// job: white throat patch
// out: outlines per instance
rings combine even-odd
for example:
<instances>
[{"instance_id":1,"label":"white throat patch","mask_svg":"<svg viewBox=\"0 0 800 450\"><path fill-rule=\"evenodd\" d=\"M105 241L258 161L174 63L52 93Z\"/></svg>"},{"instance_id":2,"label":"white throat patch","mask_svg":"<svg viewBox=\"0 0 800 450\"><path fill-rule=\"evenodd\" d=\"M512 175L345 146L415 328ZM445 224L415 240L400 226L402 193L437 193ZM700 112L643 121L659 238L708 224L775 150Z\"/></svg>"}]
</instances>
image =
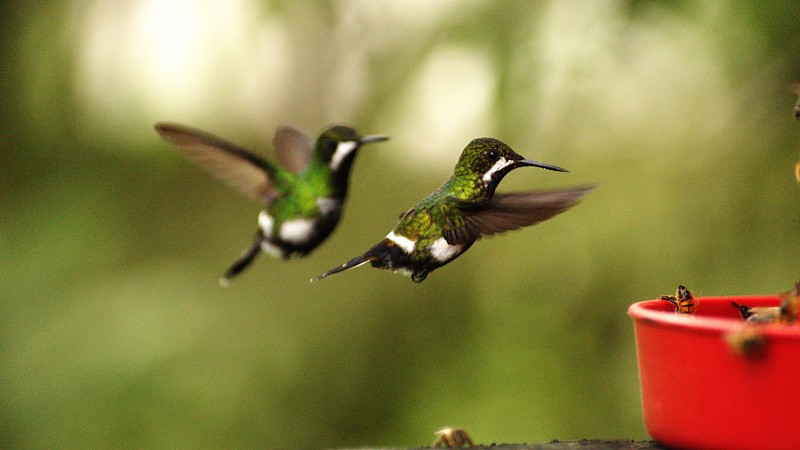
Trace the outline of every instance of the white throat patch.
<instances>
[{"instance_id":1,"label":"white throat patch","mask_svg":"<svg viewBox=\"0 0 800 450\"><path fill-rule=\"evenodd\" d=\"M483 175L482 179L485 185L491 183L492 178L495 173L503 169L508 166L514 162L513 160L508 160L502 157L497 160L493 166Z\"/></svg>"},{"instance_id":2,"label":"white throat patch","mask_svg":"<svg viewBox=\"0 0 800 450\"><path fill-rule=\"evenodd\" d=\"M335 171L337 170L346 156L350 154L353 150L357 148L358 143L354 141L344 141L338 143L335 151L331 159L330 164L330 168Z\"/></svg>"}]
</instances>

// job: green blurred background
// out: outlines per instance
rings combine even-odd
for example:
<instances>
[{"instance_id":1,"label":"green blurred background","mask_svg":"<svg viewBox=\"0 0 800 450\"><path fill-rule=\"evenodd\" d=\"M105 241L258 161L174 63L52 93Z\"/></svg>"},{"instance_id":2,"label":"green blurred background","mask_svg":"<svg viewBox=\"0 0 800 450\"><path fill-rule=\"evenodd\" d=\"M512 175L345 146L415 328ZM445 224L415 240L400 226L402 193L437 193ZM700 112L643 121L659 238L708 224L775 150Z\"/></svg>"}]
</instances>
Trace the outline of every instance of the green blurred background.
<instances>
[{"instance_id":1,"label":"green blurred background","mask_svg":"<svg viewBox=\"0 0 800 450\"><path fill-rule=\"evenodd\" d=\"M2 4L0 167L0 446L25 448L82 447L138 448L412 446L429 444L442 425L464 425L477 442L541 442L553 439L610 438L644 439L629 304L673 292L679 282L701 295L766 294L787 290L800 277L800 190L791 171L800 157L800 125L793 120L788 81L800 79L800 2L573 1L508 2L448 1L379 2L362 0L336 2L159 0L44 2L17 0ZM351 124L363 133L390 133L391 142L364 148L355 164L348 207L335 235L307 258L284 262L264 256L225 290L216 279L250 242L260 207L199 170L156 136L151 124L162 119L195 125L270 155L269 141L277 124L292 123L315 135L331 123ZM466 142L481 135L500 138L524 156L567 167L569 174L523 169L508 176L499 190L520 190L598 182L601 186L578 207L544 224L479 242L466 254L418 285L399 275L362 268L310 285L309 278L360 253L386 235L400 213L445 181Z\"/></svg>"}]
</instances>

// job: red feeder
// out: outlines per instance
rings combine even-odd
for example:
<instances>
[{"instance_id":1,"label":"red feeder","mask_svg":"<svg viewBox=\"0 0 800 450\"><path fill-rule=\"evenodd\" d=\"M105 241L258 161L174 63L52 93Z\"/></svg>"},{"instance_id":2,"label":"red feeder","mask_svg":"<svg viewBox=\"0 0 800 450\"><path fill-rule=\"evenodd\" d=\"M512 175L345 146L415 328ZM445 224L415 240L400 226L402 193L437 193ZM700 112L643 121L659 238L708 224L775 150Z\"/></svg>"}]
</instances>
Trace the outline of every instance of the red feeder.
<instances>
[{"instance_id":1,"label":"red feeder","mask_svg":"<svg viewBox=\"0 0 800 450\"><path fill-rule=\"evenodd\" d=\"M745 323L731 302L749 306L778 306L781 300L776 296L754 296L750 297L696 297L697 311L692 315L676 314L674 306L664 300L648 300L631 305L628 312L634 321L645 427L653 439L670 447L716 449L800 449L800 325L753 325Z\"/></svg>"}]
</instances>

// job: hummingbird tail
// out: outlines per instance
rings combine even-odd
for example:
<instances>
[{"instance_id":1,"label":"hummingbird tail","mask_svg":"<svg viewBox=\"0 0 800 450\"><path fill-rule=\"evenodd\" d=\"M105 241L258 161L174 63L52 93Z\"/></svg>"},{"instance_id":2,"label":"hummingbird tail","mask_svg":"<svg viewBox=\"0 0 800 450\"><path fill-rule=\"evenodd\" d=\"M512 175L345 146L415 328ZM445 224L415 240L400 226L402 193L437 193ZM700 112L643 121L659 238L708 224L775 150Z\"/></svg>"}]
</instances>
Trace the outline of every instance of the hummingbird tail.
<instances>
[{"instance_id":1,"label":"hummingbird tail","mask_svg":"<svg viewBox=\"0 0 800 450\"><path fill-rule=\"evenodd\" d=\"M247 248L237 260L230 266L219 280L219 284L223 287L227 287L229 284L231 279L240 273L251 264L254 259L258 256L261 250L261 243L263 239L263 235L259 229L251 246Z\"/></svg>"},{"instance_id":2,"label":"hummingbird tail","mask_svg":"<svg viewBox=\"0 0 800 450\"><path fill-rule=\"evenodd\" d=\"M321 280L330 276L346 270L351 269L372 261L374 257L365 255L361 255L352 259L344 264L312 278L311 278L310 282Z\"/></svg>"}]
</instances>

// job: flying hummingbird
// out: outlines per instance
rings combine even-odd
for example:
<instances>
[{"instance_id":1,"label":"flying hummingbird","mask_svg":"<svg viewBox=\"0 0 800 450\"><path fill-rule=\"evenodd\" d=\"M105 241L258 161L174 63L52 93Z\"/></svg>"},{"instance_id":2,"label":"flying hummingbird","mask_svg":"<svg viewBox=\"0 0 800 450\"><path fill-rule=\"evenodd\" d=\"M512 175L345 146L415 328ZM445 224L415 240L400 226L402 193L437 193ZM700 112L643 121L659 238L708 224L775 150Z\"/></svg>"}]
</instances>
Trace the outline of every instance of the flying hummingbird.
<instances>
[{"instance_id":1,"label":"flying hummingbird","mask_svg":"<svg viewBox=\"0 0 800 450\"><path fill-rule=\"evenodd\" d=\"M349 175L356 153L361 145L389 140L386 135L359 136L354 129L343 126L335 126L327 129L319 136L314 146L304 133L290 125L277 127L273 142L279 164L272 163L236 145L206 132L186 126L170 123L157 123L154 128L163 138L176 146L197 165L242 191L246 195L264 202L266 208L258 215L258 229L252 243L223 275L219 283L224 286L251 263L261 251L286 259L294 255L303 256L310 252L326 239L338 224L347 192Z\"/></svg>"},{"instance_id":2,"label":"flying hummingbird","mask_svg":"<svg viewBox=\"0 0 800 450\"><path fill-rule=\"evenodd\" d=\"M392 270L410 275L414 282L422 282L430 272L450 262L462 254L477 240L484 236L528 226L548 219L572 207L584 196L593 190L593 186L544 191L495 194L495 190L504 176L515 168L529 166L564 172L568 170L555 166L525 159L499 140L491 138L479 138L470 142L464 149L455 167L454 174L439 188L401 216L397 225L384 239L361 255L311 280L318 280L369 262L375 268Z\"/></svg>"}]
</instances>

